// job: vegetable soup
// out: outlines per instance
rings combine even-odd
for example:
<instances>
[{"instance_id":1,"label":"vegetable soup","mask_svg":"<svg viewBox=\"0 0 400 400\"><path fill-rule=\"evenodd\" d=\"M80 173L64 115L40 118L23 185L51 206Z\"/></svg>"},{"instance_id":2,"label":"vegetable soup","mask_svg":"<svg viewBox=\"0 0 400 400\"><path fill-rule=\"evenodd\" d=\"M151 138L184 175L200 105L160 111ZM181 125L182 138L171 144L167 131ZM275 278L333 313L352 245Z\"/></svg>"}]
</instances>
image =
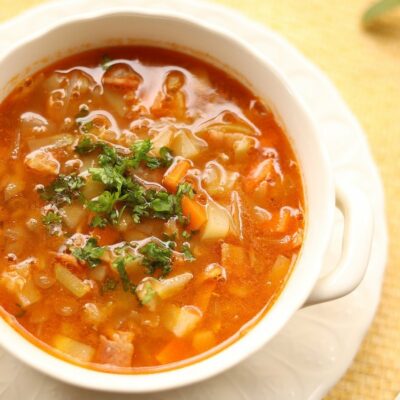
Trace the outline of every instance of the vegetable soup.
<instances>
[{"instance_id":1,"label":"vegetable soup","mask_svg":"<svg viewBox=\"0 0 400 400\"><path fill-rule=\"evenodd\" d=\"M36 73L16 87L0 106L0 304L3 318L36 345L57 356L75 363L104 371L121 372L157 371L169 364L208 354L244 334L246 327L270 306L282 290L301 248L305 221L303 190L299 167L287 137L271 111L258 97L225 72L193 57L165 49L132 46L97 49L64 59Z\"/></svg>"}]
</instances>

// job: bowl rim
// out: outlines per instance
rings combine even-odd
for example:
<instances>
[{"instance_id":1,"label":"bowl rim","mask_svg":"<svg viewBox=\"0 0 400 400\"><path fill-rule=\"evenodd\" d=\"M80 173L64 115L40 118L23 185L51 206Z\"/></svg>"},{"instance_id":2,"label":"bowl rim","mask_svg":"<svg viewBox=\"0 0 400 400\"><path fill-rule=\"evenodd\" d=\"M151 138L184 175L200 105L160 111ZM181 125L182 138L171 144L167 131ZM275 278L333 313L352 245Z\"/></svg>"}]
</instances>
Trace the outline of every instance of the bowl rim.
<instances>
[{"instance_id":1,"label":"bowl rim","mask_svg":"<svg viewBox=\"0 0 400 400\"><path fill-rule=\"evenodd\" d=\"M232 367L261 348L285 325L288 320L306 301L320 273L320 267L314 267L310 272L307 284L301 287L291 299L290 306L280 307L282 296L289 282L265 314L241 337L221 350L201 360L174 369L151 373L125 374L104 372L86 368L63 360L36 346L11 326L4 318L0 318L0 343L4 349L23 362L49 376L76 386L108 392L131 393L145 393L177 388L207 379ZM70 16L51 24L16 42L13 47L0 54L0 65L18 49L44 39L50 33L67 26L109 17L156 18L167 19L175 23L185 23L207 31L224 39L229 45L234 46L257 59L273 74L290 97L297 110L305 116L310 126L310 133L317 144L326 180L326 194L325 202L328 206L325 215L327 228L321 234L319 247L315 249L315 260L322 261L328 243L334 220L334 192L333 173L330 167L329 157L326 149L322 144L312 117L304 103L292 90L287 80L274 63L251 45L232 32L203 20L176 11L166 10L153 10L135 6L111 7ZM261 329L263 321L277 308L281 308L273 328L266 332L263 340L254 340L255 332ZM12 342L18 345L3 345Z\"/></svg>"}]
</instances>

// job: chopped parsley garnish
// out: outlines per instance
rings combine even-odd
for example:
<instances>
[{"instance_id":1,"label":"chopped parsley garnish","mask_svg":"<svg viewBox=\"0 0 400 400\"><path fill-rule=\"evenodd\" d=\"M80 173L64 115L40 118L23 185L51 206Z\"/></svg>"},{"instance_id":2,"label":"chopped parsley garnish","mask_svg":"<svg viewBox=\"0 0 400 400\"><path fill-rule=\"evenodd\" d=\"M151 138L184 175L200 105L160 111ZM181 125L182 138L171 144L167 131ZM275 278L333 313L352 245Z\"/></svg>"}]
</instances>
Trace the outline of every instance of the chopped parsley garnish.
<instances>
[{"instance_id":1,"label":"chopped parsley garnish","mask_svg":"<svg viewBox=\"0 0 400 400\"><path fill-rule=\"evenodd\" d=\"M98 246L97 240L91 236L87 241L84 247L80 248L74 248L72 251L72 255L78 259L87 263L91 267L93 268L100 264L102 256L106 250L102 247Z\"/></svg>"},{"instance_id":2,"label":"chopped parsley garnish","mask_svg":"<svg viewBox=\"0 0 400 400\"><path fill-rule=\"evenodd\" d=\"M79 124L80 129L83 133L87 134L90 133L94 126L93 122L91 121L86 121L88 122L80 123Z\"/></svg>"},{"instance_id":3,"label":"chopped parsley garnish","mask_svg":"<svg viewBox=\"0 0 400 400\"><path fill-rule=\"evenodd\" d=\"M90 223L91 228L92 227L105 228L108 223L107 219L101 217L97 215L93 217Z\"/></svg>"},{"instance_id":4,"label":"chopped parsley garnish","mask_svg":"<svg viewBox=\"0 0 400 400\"><path fill-rule=\"evenodd\" d=\"M99 147L98 143L93 141L91 137L87 135L84 135L79 141L75 148L75 151L79 154L86 154L92 152Z\"/></svg>"},{"instance_id":5,"label":"chopped parsley garnish","mask_svg":"<svg viewBox=\"0 0 400 400\"><path fill-rule=\"evenodd\" d=\"M116 258L113 262L112 265L117 271L120 277L124 291L128 291L132 293L135 293L136 287L130 280L126 270L126 265L127 265L133 261L134 261L134 256L130 254L126 254Z\"/></svg>"},{"instance_id":6,"label":"chopped parsley garnish","mask_svg":"<svg viewBox=\"0 0 400 400\"><path fill-rule=\"evenodd\" d=\"M104 281L100 289L102 294L106 293L107 292L112 291L116 289L118 285L118 282L114 279L110 277L107 277Z\"/></svg>"},{"instance_id":7,"label":"chopped parsley garnish","mask_svg":"<svg viewBox=\"0 0 400 400\"><path fill-rule=\"evenodd\" d=\"M157 269L161 270L162 277L166 275L171 271L171 267L172 251L167 245L162 242L149 242L139 249L139 253L143 255L142 264L147 268L148 273L153 274Z\"/></svg>"},{"instance_id":8,"label":"chopped parsley garnish","mask_svg":"<svg viewBox=\"0 0 400 400\"><path fill-rule=\"evenodd\" d=\"M188 243L184 243L182 247L182 251L185 260L191 262L195 260L195 258L192 253L190 249L190 245Z\"/></svg>"},{"instance_id":9,"label":"chopped parsley garnish","mask_svg":"<svg viewBox=\"0 0 400 400\"><path fill-rule=\"evenodd\" d=\"M50 201L57 206L61 206L67 204L71 204L72 200L80 197L80 189L85 185L85 179L75 174L70 175L60 175L49 185L43 188L39 189L39 191L41 198L47 201Z\"/></svg>"},{"instance_id":10,"label":"chopped parsley garnish","mask_svg":"<svg viewBox=\"0 0 400 400\"><path fill-rule=\"evenodd\" d=\"M61 224L62 222L62 216L58 213L53 211L49 211L42 217L42 221L44 225L48 225Z\"/></svg>"}]
</instances>

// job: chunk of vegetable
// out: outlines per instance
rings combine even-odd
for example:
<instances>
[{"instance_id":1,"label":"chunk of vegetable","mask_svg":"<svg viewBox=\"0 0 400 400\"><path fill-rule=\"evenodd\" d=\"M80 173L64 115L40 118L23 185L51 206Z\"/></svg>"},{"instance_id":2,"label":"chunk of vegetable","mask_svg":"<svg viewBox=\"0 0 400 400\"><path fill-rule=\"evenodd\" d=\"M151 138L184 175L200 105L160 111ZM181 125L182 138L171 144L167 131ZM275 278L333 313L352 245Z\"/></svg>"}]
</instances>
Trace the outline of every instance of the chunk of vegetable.
<instances>
[{"instance_id":1,"label":"chunk of vegetable","mask_svg":"<svg viewBox=\"0 0 400 400\"><path fill-rule=\"evenodd\" d=\"M1 274L0 283L11 293L16 297L20 305L24 308L40 300L41 298L41 293L35 286L32 275L31 266L37 262L37 260L33 258L29 258L19 263L11 265Z\"/></svg>"},{"instance_id":2,"label":"chunk of vegetable","mask_svg":"<svg viewBox=\"0 0 400 400\"><path fill-rule=\"evenodd\" d=\"M178 307L174 305L168 305L170 306L165 308L164 313L162 317L165 328L169 330L177 337L183 337L190 333L197 325L200 321L203 315L202 311L198 307L187 305L182 307Z\"/></svg>"},{"instance_id":3,"label":"chunk of vegetable","mask_svg":"<svg viewBox=\"0 0 400 400\"><path fill-rule=\"evenodd\" d=\"M63 219L67 227L71 229L71 230L75 229L81 224L85 217L86 212L87 212L83 207L82 205L74 203L74 204L64 206L62 209L63 211Z\"/></svg>"},{"instance_id":4,"label":"chunk of vegetable","mask_svg":"<svg viewBox=\"0 0 400 400\"><path fill-rule=\"evenodd\" d=\"M203 331L196 332L193 337L192 341L192 345L195 349L195 350L199 352L203 352L208 350L216 345L217 341L215 336L213 332L209 330L201 330Z\"/></svg>"},{"instance_id":5,"label":"chunk of vegetable","mask_svg":"<svg viewBox=\"0 0 400 400\"><path fill-rule=\"evenodd\" d=\"M91 233L92 233L92 236L97 237L99 241L97 241L99 246L104 246L113 244L118 241L120 235L119 231L115 229L116 228L109 226L107 226L103 228L94 228Z\"/></svg>"},{"instance_id":6,"label":"chunk of vegetable","mask_svg":"<svg viewBox=\"0 0 400 400\"><path fill-rule=\"evenodd\" d=\"M189 219L189 223L188 228L193 231L199 230L207 221L207 214L206 207L195 200L190 198L187 196L183 196L181 203L182 205L182 211L183 215ZM204 239L204 233L203 236Z\"/></svg>"},{"instance_id":7,"label":"chunk of vegetable","mask_svg":"<svg viewBox=\"0 0 400 400\"><path fill-rule=\"evenodd\" d=\"M53 343L54 347L64 353L70 356L83 362L90 362L94 355L95 349L90 346L75 340L63 335L58 334L54 336Z\"/></svg>"},{"instance_id":8,"label":"chunk of vegetable","mask_svg":"<svg viewBox=\"0 0 400 400\"><path fill-rule=\"evenodd\" d=\"M158 280L151 277L144 278L139 284L136 289L136 294L143 305L147 306L150 310L154 311L155 307L156 307L157 297L163 300L172 297L178 293L192 280L193 276L191 273L187 272L170 278Z\"/></svg>"},{"instance_id":9,"label":"chunk of vegetable","mask_svg":"<svg viewBox=\"0 0 400 400\"><path fill-rule=\"evenodd\" d=\"M171 297L175 295L181 291L193 278L193 274L189 272L186 272L167 279L162 279L158 281L158 284L155 289L158 295L162 299L166 299Z\"/></svg>"},{"instance_id":10,"label":"chunk of vegetable","mask_svg":"<svg viewBox=\"0 0 400 400\"><path fill-rule=\"evenodd\" d=\"M171 127L167 126L159 131L152 139L152 142L153 146L151 151L157 156L159 156L160 149L163 147L170 147L170 144L175 130Z\"/></svg>"},{"instance_id":11,"label":"chunk of vegetable","mask_svg":"<svg viewBox=\"0 0 400 400\"><path fill-rule=\"evenodd\" d=\"M171 192L175 192L179 184L183 179L188 171L191 167L191 163L187 160L180 160L171 166L166 172L163 177L162 184Z\"/></svg>"},{"instance_id":12,"label":"chunk of vegetable","mask_svg":"<svg viewBox=\"0 0 400 400\"><path fill-rule=\"evenodd\" d=\"M84 282L76 276L65 267L59 264L55 264L54 268L56 280L68 290L77 297L82 297L90 291L90 285Z\"/></svg>"},{"instance_id":13,"label":"chunk of vegetable","mask_svg":"<svg viewBox=\"0 0 400 400\"><path fill-rule=\"evenodd\" d=\"M162 348L160 352L155 355L155 357L160 364L166 364L181 360L187 358L191 355L191 351L190 346L185 340L175 338L166 344L167 345Z\"/></svg>"},{"instance_id":14,"label":"chunk of vegetable","mask_svg":"<svg viewBox=\"0 0 400 400\"><path fill-rule=\"evenodd\" d=\"M220 206L213 202L209 202L207 206L207 222L204 227L202 234L202 239L206 240L211 239L218 239L226 237L230 229L231 222L231 218L228 211L224 208Z\"/></svg>"},{"instance_id":15,"label":"chunk of vegetable","mask_svg":"<svg viewBox=\"0 0 400 400\"><path fill-rule=\"evenodd\" d=\"M207 143L201 139L200 139L195 136L189 131L185 129L179 129L174 135L171 145L172 150L175 155L179 155L185 158L189 159L193 159L199 155L201 151L207 147Z\"/></svg>"}]
</instances>

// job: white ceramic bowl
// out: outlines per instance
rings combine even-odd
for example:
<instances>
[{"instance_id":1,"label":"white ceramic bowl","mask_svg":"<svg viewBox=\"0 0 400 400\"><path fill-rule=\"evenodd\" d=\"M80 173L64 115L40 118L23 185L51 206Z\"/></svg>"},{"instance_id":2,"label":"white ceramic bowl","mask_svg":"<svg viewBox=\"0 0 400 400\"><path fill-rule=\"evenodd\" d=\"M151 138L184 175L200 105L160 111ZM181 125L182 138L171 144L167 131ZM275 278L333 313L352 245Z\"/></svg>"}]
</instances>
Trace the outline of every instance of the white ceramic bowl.
<instances>
[{"instance_id":1,"label":"white ceramic bowl","mask_svg":"<svg viewBox=\"0 0 400 400\"><path fill-rule=\"evenodd\" d=\"M312 111L306 110L301 100L292 93L277 65L273 65L266 57L253 49L250 43L244 43L232 33L173 13L156 13L130 8L83 15L64 20L47 30L17 43L11 51L0 56L0 84L2 99L12 90L13 85L31 73L60 58L86 49L116 44L150 44L177 49L200 57L228 70L270 105L285 128L299 160L305 188L306 218L306 232L300 257L283 291L275 303L246 334L232 344L207 358L179 368L156 373L127 375L99 372L74 365L57 358L34 346L0 318L0 343L4 348L29 365L53 377L75 385L104 391L137 393L142 392L152 392L182 386L202 380L221 372L236 364L267 343L283 326L294 313L304 305L325 301L345 295L354 289L362 279L368 259L373 227L369 203L362 193L350 187L335 187L331 168L327 156L312 120ZM332 230L335 201L345 215L345 226L342 257L336 268L324 277L320 276L324 258ZM360 235L359 226L365 227Z\"/></svg>"}]
</instances>

